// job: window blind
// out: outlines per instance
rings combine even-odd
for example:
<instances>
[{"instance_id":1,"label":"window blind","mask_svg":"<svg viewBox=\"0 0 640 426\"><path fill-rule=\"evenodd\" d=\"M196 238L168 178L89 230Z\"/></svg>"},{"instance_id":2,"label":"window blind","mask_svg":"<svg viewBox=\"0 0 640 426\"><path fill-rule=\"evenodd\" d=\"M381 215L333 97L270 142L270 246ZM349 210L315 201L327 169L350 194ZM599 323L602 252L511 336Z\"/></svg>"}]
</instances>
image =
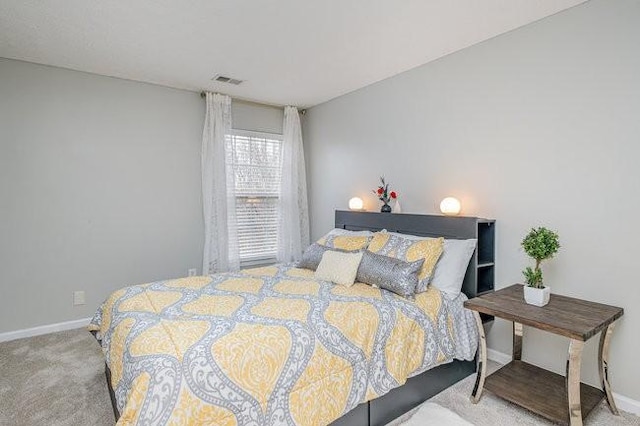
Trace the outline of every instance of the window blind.
<instances>
[{"instance_id":1,"label":"window blind","mask_svg":"<svg viewBox=\"0 0 640 426\"><path fill-rule=\"evenodd\" d=\"M233 188L227 188L234 196L237 228L238 248L241 263L245 264L258 263L275 260L277 253L277 235L280 192L282 139L280 135L235 131L226 137L226 162L228 172L233 174Z\"/></svg>"}]
</instances>

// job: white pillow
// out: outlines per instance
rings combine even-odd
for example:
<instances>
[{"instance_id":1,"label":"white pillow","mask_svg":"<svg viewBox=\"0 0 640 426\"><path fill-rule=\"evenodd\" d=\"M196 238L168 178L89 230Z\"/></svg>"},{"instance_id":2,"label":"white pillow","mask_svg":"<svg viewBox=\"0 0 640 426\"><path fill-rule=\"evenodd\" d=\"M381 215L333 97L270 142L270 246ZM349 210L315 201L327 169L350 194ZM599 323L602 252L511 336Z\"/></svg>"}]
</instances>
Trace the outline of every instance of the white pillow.
<instances>
[{"instance_id":1,"label":"white pillow","mask_svg":"<svg viewBox=\"0 0 640 426\"><path fill-rule=\"evenodd\" d=\"M461 291L468 264L474 252L477 243L476 239L459 240L451 239L445 239L442 254L436 265L430 284L452 297L456 297Z\"/></svg>"},{"instance_id":2,"label":"white pillow","mask_svg":"<svg viewBox=\"0 0 640 426\"><path fill-rule=\"evenodd\" d=\"M357 274L358 268L363 256L362 252L354 253L349 253L329 250L324 253L315 273L315 278L319 280L330 281L334 283L349 287L354 284Z\"/></svg>"}]
</instances>

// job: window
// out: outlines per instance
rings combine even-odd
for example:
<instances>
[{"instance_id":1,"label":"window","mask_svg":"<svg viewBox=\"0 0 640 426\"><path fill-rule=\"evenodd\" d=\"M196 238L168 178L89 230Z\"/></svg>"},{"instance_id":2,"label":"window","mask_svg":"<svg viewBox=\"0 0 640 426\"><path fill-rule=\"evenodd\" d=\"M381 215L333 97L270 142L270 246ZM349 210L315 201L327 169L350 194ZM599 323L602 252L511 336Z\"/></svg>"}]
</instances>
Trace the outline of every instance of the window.
<instances>
[{"instance_id":1,"label":"window","mask_svg":"<svg viewBox=\"0 0 640 426\"><path fill-rule=\"evenodd\" d=\"M238 249L241 265L247 265L265 263L276 260L277 252L278 211L280 194L282 135L241 131L234 130L226 139L226 160L227 168L232 175L236 202L235 205L237 224Z\"/></svg>"}]
</instances>

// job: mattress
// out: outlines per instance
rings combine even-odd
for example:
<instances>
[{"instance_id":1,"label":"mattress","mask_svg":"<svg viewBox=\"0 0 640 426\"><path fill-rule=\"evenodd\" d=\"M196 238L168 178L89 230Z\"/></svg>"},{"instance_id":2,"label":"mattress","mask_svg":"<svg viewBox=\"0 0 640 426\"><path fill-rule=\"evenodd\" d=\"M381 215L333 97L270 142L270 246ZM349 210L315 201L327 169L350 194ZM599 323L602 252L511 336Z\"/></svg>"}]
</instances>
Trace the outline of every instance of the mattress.
<instances>
[{"instance_id":1,"label":"mattress","mask_svg":"<svg viewBox=\"0 0 640 426\"><path fill-rule=\"evenodd\" d=\"M281 424L316 425L328 424L363 402L376 398L403 384L407 378L454 359L473 359L477 345L477 333L472 315L463 308L464 295L449 301L434 287L410 300L359 282L348 288L313 279L313 271L283 265L230 273L163 281L128 287L115 292L102 304L88 328L96 332L111 372L111 384L121 416L117 425L156 424L277 425Z\"/></svg>"}]
</instances>

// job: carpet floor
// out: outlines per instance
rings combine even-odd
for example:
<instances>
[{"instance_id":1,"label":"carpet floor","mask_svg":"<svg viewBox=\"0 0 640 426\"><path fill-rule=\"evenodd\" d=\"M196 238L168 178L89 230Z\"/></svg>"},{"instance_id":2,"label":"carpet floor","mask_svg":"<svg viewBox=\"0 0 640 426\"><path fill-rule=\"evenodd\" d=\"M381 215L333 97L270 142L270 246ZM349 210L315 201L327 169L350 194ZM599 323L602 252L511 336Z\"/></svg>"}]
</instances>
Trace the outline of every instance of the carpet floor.
<instances>
[{"instance_id":1,"label":"carpet floor","mask_svg":"<svg viewBox=\"0 0 640 426\"><path fill-rule=\"evenodd\" d=\"M104 360L100 346L90 333L84 329L79 329L0 343L0 425L31 426L40 425L81 426L79 425L113 426L115 422L104 375Z\"/></svg>"},{"instance_id":2,"label":"carpet floor","mask_svg":"<svg viewBox=\"0 0 640 426\"><path fill-rule=\"evenodd\" d=\"M31 426L40 425L63 426L71 425L111 426L115 423L104 375L104 361L100 346L84 328L7 342L0 343L0 425ZM511 425L534 426L551 424L544 419L485 392L479 404L474 405L469 402L469 397L476 375L467 378L437 395L430 400L456 413L476 426L494 426ZM592 412L585 422L585 426L640 426L640 417L625 413L620 416L613 416L604 403ZM410 413L391 423L395 425L410 417ZM494 363L489 367L495 369L498 365Z\"/></svg>"},{"instance_id":3,"label":"carpet floor","mask_svg":"<svg viewBox=\"0 0 640 426\"><path fill-rule=\"evenodd\" d=\"M475 374L452 386L429 400L454 412L464 419L477 426L546 426L555 424L527 410L502 399L488 392L484 391L478 404L472 404L469 398L475 382ZM619 416L613 416L604 400L600 405L594 409L584 421L584 426L640 426L640 417L624 412ZM488 374L496 370L502 365L489 361L488 366ZM411 413L407 413L399 420L410 418Z\"/></svg>"}]
</instances>

